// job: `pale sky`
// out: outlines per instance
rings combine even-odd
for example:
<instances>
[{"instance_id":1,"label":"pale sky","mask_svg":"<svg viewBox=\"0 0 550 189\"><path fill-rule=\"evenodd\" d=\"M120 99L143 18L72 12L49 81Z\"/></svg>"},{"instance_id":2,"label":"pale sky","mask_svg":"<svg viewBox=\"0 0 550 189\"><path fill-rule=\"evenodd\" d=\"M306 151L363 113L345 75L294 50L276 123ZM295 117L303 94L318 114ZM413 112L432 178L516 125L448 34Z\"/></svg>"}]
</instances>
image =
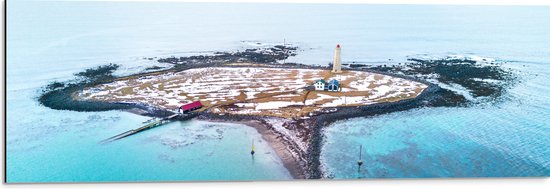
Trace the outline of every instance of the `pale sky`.
<instances>
[{"instance_id":1,"label":"pale sky","mask_svg":"<svg viewBox=\"0 0 550 189\"><path fill-rule=\"evenodd\" d=\"M185 2L243 2L266 3L361 3L384 4L453 4L476 5L550 5L550 1L546 0L38 0L41 1L129 1L127 2L136 1L162 1Z\"/></svg>"}]
</instances>

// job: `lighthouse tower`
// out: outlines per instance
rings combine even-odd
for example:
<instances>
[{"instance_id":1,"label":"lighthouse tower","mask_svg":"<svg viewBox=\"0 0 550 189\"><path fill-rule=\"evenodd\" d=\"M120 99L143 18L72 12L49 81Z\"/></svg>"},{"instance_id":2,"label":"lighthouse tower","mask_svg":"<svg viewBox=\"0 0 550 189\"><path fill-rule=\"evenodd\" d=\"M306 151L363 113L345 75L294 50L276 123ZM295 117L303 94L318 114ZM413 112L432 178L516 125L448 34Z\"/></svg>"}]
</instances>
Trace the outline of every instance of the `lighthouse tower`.
<instances>
[{"instance_id":1,"label":"lighthouse tower","mask_svg":"<svg viewBox=\"0 0 550 189\"><path fill-rule=\"evenodd\" d=\"M333 67L332 72L335 73L341 73L341 48L339 44L338 44L335 49L335 51L333 63Z\"/></svg>"}]
</instances>

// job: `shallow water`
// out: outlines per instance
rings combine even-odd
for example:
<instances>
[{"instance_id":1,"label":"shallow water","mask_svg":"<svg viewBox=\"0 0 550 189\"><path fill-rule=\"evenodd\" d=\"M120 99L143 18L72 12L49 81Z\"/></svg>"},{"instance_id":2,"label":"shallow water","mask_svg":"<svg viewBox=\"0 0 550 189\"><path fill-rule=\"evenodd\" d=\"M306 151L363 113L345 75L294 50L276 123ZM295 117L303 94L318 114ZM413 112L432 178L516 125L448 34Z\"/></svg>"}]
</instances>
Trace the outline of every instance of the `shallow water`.
<instances>
[{"instance_id":1,"label":"shallow water","mask_svg":"<svg viewBox=\"0 0 550 189\"><path fill-rule=\"evenodd\" d=\"M512 87L504 97L504 101L494 104L482 104L467 108L425 108L373 117L352 119L335 123L325 129L326 137L321 156L322 168L331 178L414 178L437 177L537 177L550 175L550 105L548 81L550 72L546 62L515 62L507 66L520 71L521 82ZM359 170L356 163L359 158L359 145L364 147L362 153L363 166Z\"/></svg>"},{"instance_id":2,"label":"shallow water","mask_svg":"<svg viewBox=\"0 0 550 189\"><path fill-rule=\"evenodd\" d=\"M136 135L106 144L99 144L101 140L137 127L150 118L123 112L113 111L93 113L83 113L68 111L55 111L42 107L28 109L23 105L16 107L25 100L13 101L9 101L9 110L24 109L22 113L11 111L8 117L9 129L8 127L7 164L8 182L82 182L105 181L111 182L122 181L170 181L193 180L272 180L291 179L290 175L274 152L255 129L244 125L236 124L212 123L200 121L173 122ZM256 152L254 159L249 154L252 140L255 140ZM37 115L30 118L22 119L10 115L24 115L26 114Z\"/></svg>"},{"instance_id":3,"label":"shallow water","mask_svg":"<svg viewBox=\"0 0 550 189\"><path fill-rule=\"evenodd\" d=\"M386 178L463 177L544 176L549 174L549 161L550 151L547 147L550 134L549 129L544 125L547 120L548 114L537 116L538 120L520 121L514 121L513 115L517 113L510 112L495 119L495 114L500 110L491 108L433 108L396 113L372 118L359 118L337 123L326 129L326 142L322 152L322 160L325 164L324 170L336 178ZM355 163L359 158L359 145L363 145L362 159L364 163L360 171ZM509 106L499 108L517 109Z\"/></svg>"},{"instance_id":4,"label":"shallow water","mask_svg":"<svg viewBox=\"0 0 550 189\"><path fill-rule=\"evenodd\" d=\"M240 125L199 122L175 122L108 145L101 145L96 142L123 131L136 127L149 118L118 111L87 113L51 110L36 102L41 87L52 81L72 79L72 74L84 69L113 62L123 66L116 74L128 74L159 64L142 58L210 53L214 51L236 50L285 42L300 46L299 55L288 60L308 64L327 64L331 59L335 43L343 44L343 62L393 63L411 56L437 57L449 55L482 56L508 62L505 66L519 71L524 80L511 90L508 101L501 104L468 108L421 109L370 118L360 118L338 122L327 128L322 157L323 168L337 178L378 177L520 176L549 175L550 163L550 139L548 86L550 41L549 7L365 5L239 4L192 4L168 2L43 2L9 1L7 23L7 182L58 182L196 180L258 180L291 178L265 141L257 144L258 155L253 162L249 156L249 144L252 139L261 140L255 129ZM359 144L365 146L364 169L358 174L354 166Z\"/></svg>"}]
</instances>

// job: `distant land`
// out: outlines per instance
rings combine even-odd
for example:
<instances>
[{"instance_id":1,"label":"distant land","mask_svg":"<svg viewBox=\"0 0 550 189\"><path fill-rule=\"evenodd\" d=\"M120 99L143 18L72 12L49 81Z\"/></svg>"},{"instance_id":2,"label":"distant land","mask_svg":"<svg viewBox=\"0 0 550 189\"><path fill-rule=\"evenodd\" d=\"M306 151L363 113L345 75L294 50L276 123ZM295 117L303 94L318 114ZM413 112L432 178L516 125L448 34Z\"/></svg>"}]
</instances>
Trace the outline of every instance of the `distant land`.
<instances>
[{"instance_id":1,"label":"distant land","mask_svg":"<svg viewBox=\"0 0 550 189\"><path fill-rule=\"evenodd\" d=\"M183 120L191 118L220 122L231 122L242 123L256 128L275 150L294 178L320 178L327 177L319 169L319 156L323 137L322 128L337 120L376 115L422 107L455 106L468 106L472 104L486 102L497 102L505 90L516 81L515 75L489 60L477 60L450 58L434 60L410 59L406 62L393 65L342 64L341 72L332 71L337 64L311 66L297 63L279 63L289 57L296 55L297 47L281 45L270 47L233 52L217 52L211 55L159 58L158 62L167 63L173 66L166 68L155 66L148 68L146 72L120 77L111 75L119 66L114 64L94 68L75 74L80 79L70 82L54 82L45 87L39 100L43 105L55 109L82 111L124 110L143 115L162 118L169 116L175 120ZM198 100L202 105L200 109L181 115L177 113L178 107ZM466 95L446 87L458 83L473 95ZM332 85L332 89L324 85Z\"/></svg>"}]
</instances>

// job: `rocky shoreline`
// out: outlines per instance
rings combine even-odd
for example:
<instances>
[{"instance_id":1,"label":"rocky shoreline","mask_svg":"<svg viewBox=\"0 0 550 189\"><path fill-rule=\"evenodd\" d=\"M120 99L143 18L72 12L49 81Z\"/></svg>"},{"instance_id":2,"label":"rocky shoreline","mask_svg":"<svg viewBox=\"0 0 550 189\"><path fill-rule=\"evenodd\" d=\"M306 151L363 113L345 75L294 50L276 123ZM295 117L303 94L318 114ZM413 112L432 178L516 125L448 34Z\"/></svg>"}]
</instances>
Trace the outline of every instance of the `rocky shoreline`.
<instances>
[{"instance_id":1,"label":"rocky shoreline","mask_svg":"<svg viewBox=\"0 0 550 189\"><path fill-rule=\"evenodd\" d=\"M202 113L196 117L198 119L213 122L222 122L226 123L228 122L246 125L254 128L261 134L263 139L267 141L271 148L275 151L277 155L282 161L284 166L290 173L293 178L298 179L303 179L308 178L306 169L304 169L306 165L306 159L307 155L297 147L293 141L286 138L285 135L278 132L268 123L261 117L257 116L235 115L227 115L223 116L209 113Z\"/></svg>"},{"instance_id":2,"label":"rocky shoreline","mask_svg":"<svg viewBox=\"0 0 550 189\"><path fill-rule=\"evenodd\" d=\"M470 82L474 80L461 81L465 78L473 78L501 80L507 84L514 80L514 75L494 67L481 67L474 62L463 60L449 59L436 62L424 60L410 60L410 63L397 66L349 66L348 70L364 71L378 73L420 82L429 85L417 98L403 100L395 102L386 102L363 106L344 107L332 108L333 110L320 112L308 119L286 120L283 126L290 128L302 136L298 141L280 132L271 124L267 121L269 117L238 115L219 115L208 112L198 112L196 118L215 122L233 122L240 123L256 128L277 153L294 178L320 179L327 177L320 169L320 152L323 142L323 128L337 121L357 117L366 117L423 107L434 107L445 106L449 107L466 106L475 102L452 90L441 87L441 83L449 84L461 83L477 97L497 98L505 92L506 85L494 85L481 82ZM73 94L85 88L130 77L136 77L181 71L195 68L221 66L233 62L251 62L259 66L316 69L327 69L328 67L307 65L292 63L282 64L276 62L295 55L296 47L276 46L270 48L258 49L250 49L240 52L218 52L213 55L184 57L178 58L174 57L159 59L159 62L174 64L170 69L142 73L121 77L111 75L119 66L109 65L88 70L75 74L79 80L67 82L55 82L45 87L42 94L38 100L42 105L59 110L92 111L122 110L143 115L157 117L164 117L174 113L170 111L156 108L144 104L104 102L76 100ZM455 78L458 72L464 76ZM439 77L434 77L435 72Z\"/></svg>"}]
</instances>

